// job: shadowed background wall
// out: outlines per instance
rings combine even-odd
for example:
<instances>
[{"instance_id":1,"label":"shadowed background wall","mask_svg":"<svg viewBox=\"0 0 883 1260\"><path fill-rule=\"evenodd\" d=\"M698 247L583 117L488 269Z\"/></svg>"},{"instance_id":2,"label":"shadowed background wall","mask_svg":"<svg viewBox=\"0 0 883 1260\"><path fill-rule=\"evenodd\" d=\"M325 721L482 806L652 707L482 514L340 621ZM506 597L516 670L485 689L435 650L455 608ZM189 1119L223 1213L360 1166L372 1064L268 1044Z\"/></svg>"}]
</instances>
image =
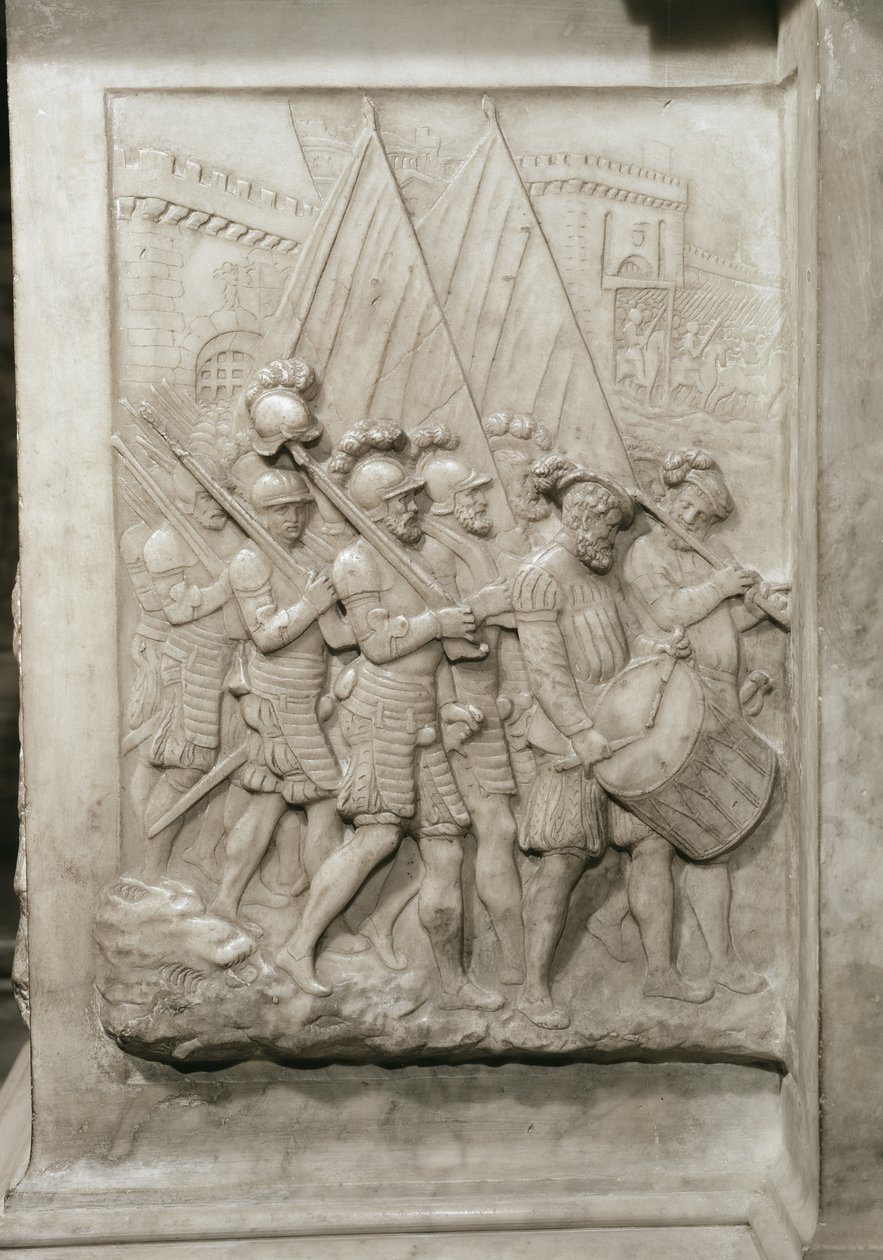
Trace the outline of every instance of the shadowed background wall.
<instances>
[{"instance_id":1,"label":"shadowed background wall","mask_svg":"<svg viewBox=\"0 0 883 1260\"><path fill-rule=\"evenodd\" d=\"M23 1039L24 1031L11 992L10 975L18 912L13 883L18 837L17 806L18 761L18 701L17 666L12 651L13 624L10 603L18 551L17 521L16 440L13 342L12 261L10 206L10 183L6 72L5 6L2 27L2 64L3 86L0 98L0 292L0 1077L5 1073Z\"/></svg>"}]
</instances>

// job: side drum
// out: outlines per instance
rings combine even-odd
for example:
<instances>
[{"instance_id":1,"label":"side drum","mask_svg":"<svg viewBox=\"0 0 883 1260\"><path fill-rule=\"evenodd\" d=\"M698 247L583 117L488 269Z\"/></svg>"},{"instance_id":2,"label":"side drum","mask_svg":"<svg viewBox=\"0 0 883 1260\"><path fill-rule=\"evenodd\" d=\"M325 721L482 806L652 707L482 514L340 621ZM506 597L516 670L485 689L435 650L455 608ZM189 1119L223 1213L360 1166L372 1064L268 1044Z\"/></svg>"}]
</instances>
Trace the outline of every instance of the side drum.
<instances>
[{"instance_id":1,"label":"side drum","mask_svg":"<svg viewBox=\"0 0 883 1260\"><path fill-rule=\"evenodd\" d=\"M596 726L610 742L637 737L595 766L595 778L610 795L691 860L709 860L732 849L752 831L768 809L778 765L775 751L736 710L723 702L691 666L663 656L639 660L628 667L605 687L595 713Z\"/></svg>"}]
</instances>

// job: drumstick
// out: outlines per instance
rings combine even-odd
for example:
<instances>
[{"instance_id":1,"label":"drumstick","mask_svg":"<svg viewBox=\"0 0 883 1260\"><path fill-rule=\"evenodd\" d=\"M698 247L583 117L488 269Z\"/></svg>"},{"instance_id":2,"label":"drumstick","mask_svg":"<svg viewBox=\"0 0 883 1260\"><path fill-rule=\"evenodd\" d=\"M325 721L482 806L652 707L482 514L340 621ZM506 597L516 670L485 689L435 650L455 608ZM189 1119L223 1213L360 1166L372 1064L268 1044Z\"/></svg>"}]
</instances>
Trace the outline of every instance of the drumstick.
<instances>
[{"instance_id":1,"label":"drumstick","mask_svg":"<svg viewBox=\"0 0 883 1260\"><path fill-rule=\"evenodd\" d=\"M560 773L581 766L582 762L578 755L574 754L569 757L563 758L554 763L554 769ZM644 737L644 732L642 732L621 738L610 742L609 747L612 754Z\"/></svg>"},{"instance_id":2,"label":"drumstick","mask_svg":"<svg viewBox=\"0 0 883 1260\"><path fill-rule=\"evenodd\" d=\"M672 676L676 663L676 658L670 655L660 675L657 687L650 710L643 724L646 730L652 729L654 725L665 689Z\"/></svg>"}]
</instances>

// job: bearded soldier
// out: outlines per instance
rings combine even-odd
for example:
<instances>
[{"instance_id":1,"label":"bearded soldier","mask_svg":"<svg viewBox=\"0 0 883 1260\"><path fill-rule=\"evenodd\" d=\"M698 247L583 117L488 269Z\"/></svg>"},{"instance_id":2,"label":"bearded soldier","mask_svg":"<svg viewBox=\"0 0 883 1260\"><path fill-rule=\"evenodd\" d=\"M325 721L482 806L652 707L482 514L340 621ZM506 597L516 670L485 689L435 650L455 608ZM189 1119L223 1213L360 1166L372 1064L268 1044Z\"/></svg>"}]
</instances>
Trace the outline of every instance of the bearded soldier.
<instances>
[{"instance_id":1,"label":"bearded soldier","mask_svg":"<svg viewBox=\"0 0 883 1260\"><path fill-rule=\"evenodd\" d=\"M147 829L170 810L214 763L220 740L221 705L225 680L236 643L245 634L233 599L226 565L241 545L241 535L209 493L203 489L185 468L178 464L173 473L175 505L206 543L206 549L219 558L220 576L212 573L170 521L154 532L144 546L144 560L170 628L163 647L160 672L164 690L159 724L150 749L150 763L163 771L148 800L146 810ZM175 838L184 822L182 817L161 830L151 841L144 871L149 878L165 872ZM222 468L205 455L200 462L214 477L223 478Z\"/></svg>"},{"instance_id":2,"label":"bearded soldier","mask_svg":"<svg viewBox=\"0 0 883 1260\"><path fill-rule=\"evenodd\" d=\"M452 765L471 817L476 844L475 889L488 914L502 954L501 982L518 985L524 980L520 877L515 860L517 828L512 806L516 790L501 713L499 666L500 614L511 613L511 582L502 582L487 539L494 527L487 510L486 490L492 478L477 472L454 453L459 440L442 426L414 434L414 445L428 453L418 465L431 506L424 528L423 558L446 589L469 600L490 650L484 659L457 663L453 671L455 693L461 703L474 706L482 713L481 725L459 751L452 752ZM509 717L511 704L502 710Z\"/></svg>"},{"instance_id":3,"label":"bearded soldier","mask_svg":"<svg viewBox=\"0 0 883 1260\"><path fill-rule=\"evenodd\" d=\"M351 753L338 798L339 809L356 827L352 840L329 857L314 877L299 925L277 960L305 991L321 995L331 991L316 978L313 954L321 934L350 901L376 866L396 852L404 836L411 833L419 843L425 871L418 895L419 917L429 937L441 980L441 1007L498 1009L503 999L480 989L467 977L463 960L463 903L461 883L464 838L470 820L452 776L439 728L477 724L473 715L436 681L443 655L441 639L472 634L476 626L472 610L462 605L432 610L370 542L360 538L341 552L333 565L333 582L344 605L363 656L338 682L342 729ZM348 490L353 501L405 548L415 548L423 537L414 494L422 486L389 451L402 449L406 440L402 428L389 422L364 422L341 443L341 454L331 465L337 472L351 472Z\"/></svg>"},{"instance_id":4,"label":"bearded soldier","mask_svg":"<svg viewBox=\"0 0 883 1260\"><path fill-rule=\"evenodd\" d=\"M304 572L300 586L266 558L253 541L248 541L230 562L230 582L252 644L247 661L247 693L240 698L240 712L249 730L249 757L237 780L249 795L248 805L228 835L221 884L211 909L222 917L235 918L242 895L268 849L275 827L289 805L303 808L307 818L306 853L319 849L315 859L304 862L308 871L318 866L325 854L343 841L343 828L335 805L340 771L319 721L318 711L328 670L325 636L317 621L337 604L337 595L326 573L315 574L320 565L302 543L314 497L301 473L278 467L258 476L249 495L259 521ZM344 622L336 615L322 622L335 647L343 646L348 638Z\"/></svg>"},{"instance_id":5,"label":"bearded soldier","mask_svg":"<svg viewBox=\"0 0 883 1260\"><path fill-rule=\"evenodd\" d=\"M758 575L732 562L718 570L658 522L632 545L624 561L623 574L629 593L649 634L663 632L679 625L686 628L692 647L692 661L705 684L726 711L740 714L741 633L758 624L767 615L754 600L756 593L784 608L788 601L780 592L759 581ZM738 957L732 940L730 918L732 895L727 855L701 864L686 863L684 886L710 953L709 980L736 992L753 994L767 983ZM712 457L699 449L672 451L665 459L662 475L666 491L661 505L682 528L701 541L732 513L734 504L721 472ZM717 541L715 550L726 558L725 548Z\"/></svg>"},{"instance_id":6,"label":"bearded soldier","mask_svg":"<svg viewBox=\"0 0 883 1260\"><path fill-rule=\"evenodd\" d=\"M631 851L630 905L640 931L648 966L645 994L704 1000L711 994L681 977L672 963L673 890L671 886L669 845L643 824L611 803L592 775L593 766L610 755L609 744L593 724L593 712L602 687L627 665L631 654L628 631L635 632L612 568L616 533L631 523L634 507L626 491L606 477L577 467L559 456L551 456L534 466L535 489L554 501L561 509L562 527L556 539L521 565L513 593L516 621L538 707L528 734L539 765L518 838L523 849L540 860L525 890L524 913L527 979L518 1008L541 1028L564 1028L571 1022L568 1013L554 1004L549 983L554 954L564 927L571 893L587 864L603 854L613 823L615 843ZM575 753L579 764L566 770L558 763Z\"/></svg>"}]
</instances>

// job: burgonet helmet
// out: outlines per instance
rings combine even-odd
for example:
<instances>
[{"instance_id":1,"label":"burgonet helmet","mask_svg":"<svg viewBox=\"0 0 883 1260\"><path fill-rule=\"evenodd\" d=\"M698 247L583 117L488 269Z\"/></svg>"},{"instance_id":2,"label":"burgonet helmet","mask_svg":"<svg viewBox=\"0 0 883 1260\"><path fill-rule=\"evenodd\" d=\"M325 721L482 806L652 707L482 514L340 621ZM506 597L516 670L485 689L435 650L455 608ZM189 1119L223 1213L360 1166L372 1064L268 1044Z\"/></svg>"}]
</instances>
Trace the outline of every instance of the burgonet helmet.
<instances>
[{"instance_id":1,"label":"burgonet helmet","mask_svg":"<svg viewBox=\"0 0 883 1260\"><path fill-rule=\"evenodd\" d=\"M253 425L252 442L254 448L260 455L273 456L287 441L309 442L321 435L322 427L312 414L307 402L315 396L318 387L314 370L302 360L293 358L273 361L255 374L248 386L245 396L246 405Z\"/></svg>"},{"instance_id":2,"label":"burgonet helmet","mask_svg":"<svg viewBox=\"0 0 883 1260\"><path fill-rule=\"evenodd\" d=\"M357 464L350 476L348 487L351 498L372 517L382 515L381 509L386 501L410 492L415 493L424 487L423 478L413 477L400 461L389 456L377 454L366 459Z\"/></svg>"},{"instance_id":3,"label":"burgonet helmet","mask_svg":"<svg viewBox=\"0 0 883 1260\"><path fill-rule=\"evenodd\" d=\"M306 478L300 473L293 470L276 468L268 470L258 477L251 489L250 495L253 506L260 511L271 507L291 503L310 503L314 498Z\"/></svg>"}]
</instances>

